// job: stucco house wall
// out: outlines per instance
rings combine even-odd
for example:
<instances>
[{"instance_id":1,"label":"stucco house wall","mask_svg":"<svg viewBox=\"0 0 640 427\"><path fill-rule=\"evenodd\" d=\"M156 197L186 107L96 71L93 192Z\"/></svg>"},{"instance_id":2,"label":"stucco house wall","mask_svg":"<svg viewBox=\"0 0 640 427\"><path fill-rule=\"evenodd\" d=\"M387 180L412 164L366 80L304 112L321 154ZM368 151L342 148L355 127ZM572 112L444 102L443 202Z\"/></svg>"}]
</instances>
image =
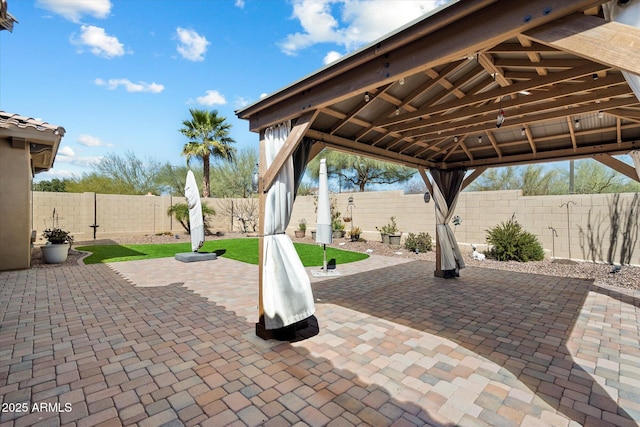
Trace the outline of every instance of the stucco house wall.
<instances>
[{"instance_id":1,"label":"stucco house wall","mask_svg":"<svg viewBox=\"0 0 640 427\"><path fill-rule=\"evenodd\" d=\"M65 132L64 128L31 118L11 113L0 111L0 271L29 268L31 264L31 247L32 225L31 186L33 176L52 167L60 142Z\"/></svg>"}]
</instances>

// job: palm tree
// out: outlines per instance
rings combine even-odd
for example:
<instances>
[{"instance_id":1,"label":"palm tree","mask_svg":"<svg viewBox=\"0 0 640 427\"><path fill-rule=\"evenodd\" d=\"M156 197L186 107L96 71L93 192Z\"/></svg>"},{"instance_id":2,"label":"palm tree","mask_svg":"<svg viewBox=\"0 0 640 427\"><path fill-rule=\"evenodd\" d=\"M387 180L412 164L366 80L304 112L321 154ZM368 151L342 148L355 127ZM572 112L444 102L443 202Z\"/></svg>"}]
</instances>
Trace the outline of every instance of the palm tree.
<instances>
[{"instance_id":1,"label":"palm tree","mask_svg":"<svg viewBox=\"0 0 640 427\"><path fill-rule=\"evenodd\" d=\"M210 157L218 158L230 161L232 160L236 149L229 145L236 142L229 136L229 132L232 125L226 122L226 117L219 116L216 110L208 111L196 109L190 109L191 120L184 120L182 123L184 127L179 131L189 139L189 142L185 144L182 151L182 155L186 157L188 166L192 158L200 159L203 163L203 180L202 197L210 197Z\"/></svg>"}]
</instances>

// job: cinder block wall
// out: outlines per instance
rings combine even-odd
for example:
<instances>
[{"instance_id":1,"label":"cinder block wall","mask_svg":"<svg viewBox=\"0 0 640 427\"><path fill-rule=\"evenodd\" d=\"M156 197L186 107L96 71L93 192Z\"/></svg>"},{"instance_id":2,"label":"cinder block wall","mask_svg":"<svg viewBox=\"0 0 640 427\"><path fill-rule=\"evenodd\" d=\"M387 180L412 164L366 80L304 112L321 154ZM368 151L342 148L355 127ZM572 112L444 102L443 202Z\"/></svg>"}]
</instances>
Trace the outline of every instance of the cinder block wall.
<instances>
[{"instance_id":1,"label":"cinder block wall","mask_svg":"<svg viewBox=\"0 0 640 427\"><path fill-rule=\"evenodd\" d=\"M454 213L462 218L461 226L454 227L456 236L464 251L471 253L470 244L476 244L485 249L487 229L507 221L514 215L524 228L538 237L549 257L607 261L611 247L614 262L618 263L624 238L633 246L631 264L640 264L640 238L637 234L638 220L629 215L631 204L640 197L639 193L547 196L523 196L520 190L488 192L462 192ZM53 225L53 209L56 208L58 226L73 232L77 240L89 240L93 238L94 211L96 214L97 238L105 238L117 234L151 234L165 232L185 234L184 228L165 213L173 203L185 202L182 197L160 196L136 196L33 192L33 227L37 230L39 241L42 230ZM426 232L435 237L435 209L433 201L425 205L422 195L405 195L400 191L347 193L332 195L342 216L348 213L353 217L352 222L345 224L347 230L353 225L363 229L362 238L369 240L379 240L380 236L376 228L388 223L391 216L395 216L397 225L404 234ZM202 201L216 210L217 215L210 218L211 231L240 231L240 224L237 218L230 218L230 202L234 203L235 214L243 199L216 199L210 198ZM316 228L315 196L303 196L296 199L288 231L292 236L300 219L305 218L309 231ZM354 204L352 213L348 208L348 199L351 195Z\"/></svg>"}]
</instances>

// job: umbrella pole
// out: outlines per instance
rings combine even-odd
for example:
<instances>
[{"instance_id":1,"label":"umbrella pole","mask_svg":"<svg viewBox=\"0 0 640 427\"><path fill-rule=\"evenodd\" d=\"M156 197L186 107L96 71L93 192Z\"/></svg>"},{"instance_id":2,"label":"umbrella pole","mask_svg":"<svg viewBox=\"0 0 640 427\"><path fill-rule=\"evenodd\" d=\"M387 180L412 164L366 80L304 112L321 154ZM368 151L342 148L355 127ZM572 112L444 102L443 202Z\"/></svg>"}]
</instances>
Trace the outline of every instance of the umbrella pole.
<instances>
[{"instance_id":1,"label":"umbrella pole","mask_svg":"<svg viewBox=\"0 0 640 427\"><path fill-rule=\"evenodd\" d=\"M326 275L327 274L328 274L327 266L326 251L326 244L323 244L323 269Z\"/></svg>"}]
</instances>

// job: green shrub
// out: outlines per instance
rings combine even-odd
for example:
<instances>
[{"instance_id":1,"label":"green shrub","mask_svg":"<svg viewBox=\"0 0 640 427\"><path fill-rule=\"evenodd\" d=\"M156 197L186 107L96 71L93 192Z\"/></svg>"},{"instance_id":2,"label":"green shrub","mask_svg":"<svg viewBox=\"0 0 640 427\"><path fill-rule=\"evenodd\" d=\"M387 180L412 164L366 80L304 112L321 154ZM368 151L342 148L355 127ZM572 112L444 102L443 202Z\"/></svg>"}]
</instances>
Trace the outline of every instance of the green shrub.
<instances>
[{"instance_id":1,"label":"green shrub","mask_svg":"<svg viewBox=\"0 0 640 427\"><path fill-rule=\"evenodd\" d=\"M185 203L176 203L168 208L167 213L168 216L174 216L179 223L183 226L187 233L190 233L189 206ZM209 207L206 203L201 205L202 207L203 219L205 230L207 231L209 226L207 217L211 215L216 215L215 209Z\"/></svg>"},{"instance_id":2,"label":"green shrub","mask_svg":"<svg viewBox=\"0 0 640 427\"><path fill-rule=\"evenodd\" d=\"M413 233L409 233L405 241L405 249L415 252L426 252L431 251L433 247L432 240L431 236L427 233L422 232L417 235Z\"/></svg>"},{"instance_id":3,"label":"green shrub","mask_svg":"<svg viewBox=\"0 0 640 427\"><path fill-rule=\"evenodd\" d=\"M524 230L520 224L512 217L508 222L504 222L499 225L487 230L487 243L492 247L488 252L489 256L501 261L508 261L513 260L521 262L534 261L538 261L544 259L544 251L536 236Z\"/></svg>"}]
</instances>

